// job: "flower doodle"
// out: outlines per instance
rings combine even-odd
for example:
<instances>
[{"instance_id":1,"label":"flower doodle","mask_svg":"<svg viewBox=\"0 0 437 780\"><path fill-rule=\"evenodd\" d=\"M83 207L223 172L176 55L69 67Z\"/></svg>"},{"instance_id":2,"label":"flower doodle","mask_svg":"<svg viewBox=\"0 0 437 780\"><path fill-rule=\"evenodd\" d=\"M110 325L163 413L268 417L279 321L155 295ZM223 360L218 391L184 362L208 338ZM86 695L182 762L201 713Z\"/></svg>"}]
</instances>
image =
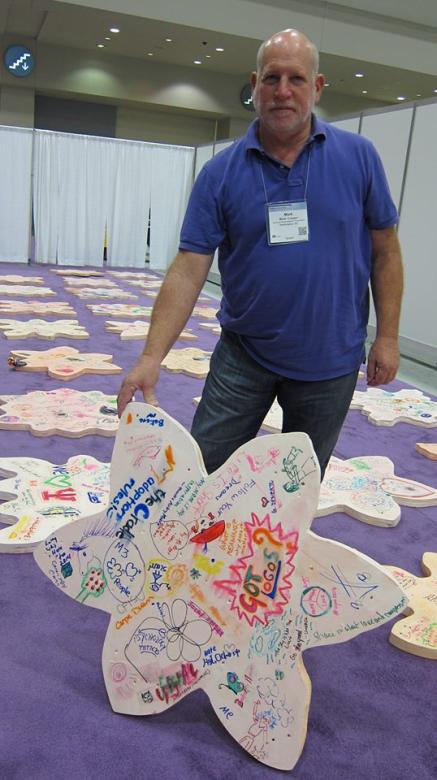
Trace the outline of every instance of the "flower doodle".
<instances>
[{"instance_id":1,"label":"flower doodle","mask_svg":"<svg viewBox=\"0 0 437 780\"><path fill-rule=\"evenodd\" d=\"M106 510L80 517L40 544L34 555L41 569L65 594L91 608L108 611L110 620L103 648L102 667L111 707L118 713L138 715L159 714L196 689L203 688L223 726L252 757L274 768L291 769L299 759L305 741L311 686L301 655L307 648L345 641L404 612L408 600L393 576L371 559L340 543L315 535L309 528L318 507L320 480L318 464L309 438L303 433L275 434L258 437L237 450L217 472L207 476L197 444L179 424L159 408L130 402L119 423L111 466L109 502ZM54 576L66 564L69 576Z\"/></svg>"}]
</instances>

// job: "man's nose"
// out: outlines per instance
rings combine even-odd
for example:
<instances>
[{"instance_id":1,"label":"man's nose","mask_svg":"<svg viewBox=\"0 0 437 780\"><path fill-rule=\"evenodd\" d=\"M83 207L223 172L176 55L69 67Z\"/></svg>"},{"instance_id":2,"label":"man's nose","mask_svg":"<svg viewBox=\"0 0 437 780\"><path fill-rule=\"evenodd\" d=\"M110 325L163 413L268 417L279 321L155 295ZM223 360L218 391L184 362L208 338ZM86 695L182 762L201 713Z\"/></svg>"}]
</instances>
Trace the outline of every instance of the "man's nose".
<instances>
[{"instance_id":1,"label":"man's nose","mask_svg":"<svg viewBox=\"0 0 437 780\"><path fill-rule=\"evenodd\" d=\"M292 91L292 86L286 76L284 76L279 79L277 83L275 92L277 97L284 99L289 97Z\"/></svg>"}]
</instances>

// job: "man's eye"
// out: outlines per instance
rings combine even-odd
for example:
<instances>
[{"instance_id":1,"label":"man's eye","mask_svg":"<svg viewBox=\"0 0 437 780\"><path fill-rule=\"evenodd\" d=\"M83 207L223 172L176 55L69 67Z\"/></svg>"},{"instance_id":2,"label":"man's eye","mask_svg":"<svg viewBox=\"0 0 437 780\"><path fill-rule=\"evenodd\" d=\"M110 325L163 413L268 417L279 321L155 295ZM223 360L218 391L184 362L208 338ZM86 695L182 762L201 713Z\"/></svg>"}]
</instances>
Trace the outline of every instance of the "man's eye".
<instances>
[{"instance_id":1,"label":"man's eye","mask_svg":"<svg viewBox=\"0 0 437 780\"><path fill-rule=\"evenodd\" d=\"M277 79L278 80L276 76L272 75L268 75L263 78L263 83L270 84L276 83Z\"/></svg>"}]
</instances>

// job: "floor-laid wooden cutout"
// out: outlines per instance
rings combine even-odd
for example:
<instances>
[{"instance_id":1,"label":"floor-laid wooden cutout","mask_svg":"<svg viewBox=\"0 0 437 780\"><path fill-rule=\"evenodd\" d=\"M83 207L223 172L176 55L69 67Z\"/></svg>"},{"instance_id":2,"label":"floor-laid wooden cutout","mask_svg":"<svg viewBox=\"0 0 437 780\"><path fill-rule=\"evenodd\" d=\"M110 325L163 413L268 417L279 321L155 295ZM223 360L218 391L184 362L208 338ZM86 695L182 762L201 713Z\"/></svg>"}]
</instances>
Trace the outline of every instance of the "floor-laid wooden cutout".
<instances>
[{"instance_id":1,"label":"floor-laid wooden cutout","mask_svg":"<svg viewBox=\"0 0 437 780\"><path fill-rule=\"evenodd\" d=\"M36 436L48 436L57 434L72 438L90 435L114 436L117 431L118 421L115 396L106 395L100 391L94 390L81 392L65 387L50 391L34 391L21 395L4 395L0 397L0 429L11 430L28 430Z\"/></svg>"},{"instance_id":2,"label":"floor-laid wooden cutout","mask_svg":"<svg viewBox=\"0 0 437 780\"><path fill-rule=\"evenodd\" d=\"M46 350L11 350L8 360L9 366L17 371L46 371L50 377L66 380L73 379L84 374L96 374L105 375L121 373L122 367L112 363L112 355L103 353L80 353L78 349L68 346L61 346Z\"/></svg>"},{"instance_id":3,"label":"floor-laid wooden cutout","mask_svg":"<svg viewBox=\"0 0 437 780\"><path fill-rule=\"evenodd\" d=\"M100 304L86 304L93 314L97 315L130 317L136 318L139 317L150 317L153 308L135 304L118 304L102 303Z\"/></svg>"},{"instance_id":4,"label":"floor-laid wooden cutout","mask_svg":"<svg viewBox=\"0 0 437 780\"><path fill-rule=\"evenodd\" d=\"M416 443L416 449L419 453L432 460L437 460L437 443L428 443L422 442L424 443Z\"/></svg>"},{"instance_id":5,"label":"floor-laid wooden cutout","mask_svg":"<svg viewBox=\"0 0 437 780\"><path fill-rule=\"evenodd\" d=\"M41 316L57 316L76 317L77 315L73 307L67 302L60 302L20 301L10 301L0 300L0 313L7 314L33 314Z\"/></svg>"},{"instance_id":6,"label":"floor-laid wooden cutout","mask_svg":"<svg viewBox=\"0 0 437 780\"><path fill-rule=\"evenodd\" d=\"M127 283L132 286L145 290L159 290L162 284L162 280L151 280L147 281L130 279L131 280L127 280Z\"/></svg>"},{"instance_id":7,"label":"floor-laid wooden cutout","mask_svg":"<svg viewBox=\"0 0 437 780\"><path fill-rule=\"evenodd\" d=\"M33 276L26 276L13 274L11 275L0 275L0 284L20 284L24 285L31 284L39 285L44 283L43 277Z\"/></svg>"},{"instance_id":8,"label":"floor-laid wooden cutout","mask_svg":"<svg viewBox=\"0 0 437 780\"><path fill-rule=\"evenodd\" d=\"M431 400L420 391L413 389L405 389L395 392L390 392L375 388L370 388L365 392L355 391L350 408L355 409L361 409L363 414L369 417L369 420L377 425L386 426L392 426L400 421L422 427L437 427L437 402Z\"/></svg>"},{"instance_id":9,"label":"floor-laid wooden cutout","mask_svg":"<svg viewBox=\"0 0 437 780\"><path fill-rule=\"evenodd\" d=\"M216 335L220 335L221 331L221 326L217 323L201 322L199 323L198 323L200 328L207 330Z\"/></svg>"},{"instance_id":10,"label":"floor-laid wooden cutout","mask_svg":"<svg viewBox=\"0 0 437 780\"><path fill-rule=\"evenodd\" d=\"M0 505L0 522L13 524L0 531L0 551L13 553L30 552L48 535L65 525L106 506L109 493L109 464L103 463L88 455L75 455L62 465L56 465L44 460L27 457L0 458L0 475L7 478L0 482L0 498L7 500ZM81 564L86 555L87 543L76 546L54 570L58 572L60 588L64 579L70 575L73 565Z\"/></svg>"},{"instance_id":11,"label":"floor-laid wooden cutout","mask_svg":"<svg viewBox=\"0 0 437 780\"><path fill-rule=\"evenodd\" d=\"M128 272L114 271L108 269L108 273L122 279L146 280L155 281L159 280L159 277L143 271L139 272Z\"/></svg>"},{"instance_id":12,"label":"floor-laid wooden cutout","mask_svg":"<svg viewBox=\"0 0 437 780\"><path fill-rule=\"evenodd\" d=\"M401 586L409 599L409 603L403 611L406 617L393 624L388 640L395 646L404 651L422 657L437 660L437 552L425 552L422 559L422 569L426 576L418 577L398 567L388 566L383 567Z\"/></svg>"},{"instance_id":13,"label":"floor-laid wooden cutout","mask_svg":"<svg viewBox=\"0 0 437 780\"><path fill-rule=\"evenodd\" d=\"M65 269L61 270L55 269L49 269L54 273L62 276L89 277L103 277L105 273L98 271L82 269Z\"/></svg>"},{"instance_id":14,"label":"floor-laid wooden cutout","mask_svg":"<svg viewBox=\"0 0 437 780\"><path fill-rule=\"evenodd\" d=\"M113 300L114 299L136 299L139 297L132 293L116 288L97 288L85 287L79 288L65 287L66 291L75 295L82 299L94 299L101 298Z\"/></svg>"},{"instance_id":15,"label":"floor-laid wooden cutout","mask_svg":"<svg viewBox=\"0 0 437 780\"><path fill-rule=\"evenodd\" d=\"M0 295L29 296L39 296L44 297L57 295L54 291L47 287L41 287L29 285L20 285L0 284Z\"/></svg>"},{"instance_id":16,"label":"floor-laid wooden cutout","mask_svg":"<svg viewBox=\"0 0 437 780\"><path fill-rule=\"evenodd\" d=\"M39 566L58 588L75 600L111 613L101 661L110 703L116 712L138 715L157 714L197 688L205 690L220 721L238 743L260 762L281 769L291 769L299 758L305 741L311 686L301 655L306 648L344 641L389 620L405 608L407 600L397 582L372 559L340 543L316 536L309 528L318 502L319 469L309 437L301 433L258 437L236 451L220 469L207 476L197 444L179 424L157 407L131 402L122 415L111 464L110 496L108 509L64 527L40 544L34 555ZM72 573L63 578L58 569L74 547L86 541L89 547L86 565L71 560ZM372 718L355 703L360 719Z\"/></svg>"},{"instance_id":17,"label":"floor-laid wooden cutout","mask_svg":"<svg viewBox=\"0 0 437 780\"><path fill-rule=\"evenodd\" d=\"M120 339L125 340L144 339L148 334L150 324L142 320L137 320L133 322L127 322L108 320L105 324L105 328L108 332L120 334ZM197 340L198 337L189 329L184 329L180 334L179 339L186 340Z\"/></svg>"},{"instance_id":18,"label":"floor-laid wooden cutout","mask_svg":"<svg viewBox=\"0 0 437 780\"><path fill-rule=\"evenodd\" d=\"M393 462L388 458L381 456L366 456L348 459L344 461L332 456L328 464L322 484L316 516L323 516L342 511L354 518L373 525L389 527L397 525L401 516L400 505L417 507L437 506L437 489L415 481L395 476Z\"/></svg>"},{"instance_id":19,"label":"floor-laid wooden cutout","mask_svg":"<svg viewBox=\"0 0 437 780\"><path fill-rule=\"evenodd\" d=\"M47 321L39 319L32 319L25 321L21 321L9 319L0 319L0 330L6 338L27 338L34 337L51 340L62 335L69 338L89 338L89 334L83 326L79 325L78 320L65 320Z\"/></svg>"},{"instance_id":20,"label":"floor-laid wooden cutout","mask_svg":"<svg viewBox=\"0 0 437 780\"><path fill-rule=\"evenodd\" d=\"M203 317L206 319L212 319L216 320L217 314L218 309L213 307L199 306L195 306L192 313L194 316Z\"/></svg>"},{"instance_id":21,"label":"floor-laid wooden cutout","mask_svg":"<svg viewBox=\"0 0 437 780\"><path fill-rule=\"evenodd\" d=\"M182 373L197 378L203 378L208 375L211 353L200 349L191 347L182 349L171 349L160 365L168 371L178 373Z\"/></svg>"},{"instance_id":22,"label":"floor-laid wooden cutout","mask_svg":"<svg viewBox=\"0 0 437 780\"><path fill-rule=\"evenodd\" d=\"M89 279L77 277L63 277L64 284L73 287L91 287L118 289L116 282L110 279L93 278Z\"/></svg>"}]
</instances>

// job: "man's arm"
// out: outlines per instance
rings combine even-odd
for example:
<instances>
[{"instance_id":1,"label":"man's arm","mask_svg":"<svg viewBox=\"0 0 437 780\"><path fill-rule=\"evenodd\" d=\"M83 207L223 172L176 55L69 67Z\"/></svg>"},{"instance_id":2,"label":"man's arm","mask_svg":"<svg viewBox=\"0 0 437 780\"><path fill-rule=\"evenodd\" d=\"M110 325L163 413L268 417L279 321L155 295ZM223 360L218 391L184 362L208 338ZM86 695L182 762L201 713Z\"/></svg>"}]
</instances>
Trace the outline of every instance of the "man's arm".
<instances>
[{"instance_id":1,"label":"man's arm","mask_svg":"<svg viewBox=\"0 0 437 780\"><path fill-rule=\"evenodd\" d=\"M155 386L159 377L160 364L178 337L191 314L197 299L204 284L214 255L202 255L180 250L167 273L152 311L150 328L142 354L123 380L117 399L119 417L133 397L136 390L140 390L146 402L156 405Z\"/></svg>"},{"instance_id":2,"label":"man's arm","mask_svg":"<svg viewBox=\"0 0 437 780\"><path fill-rule=\"evenodd\" d=\"M399 350L398 339L399 323L403 286L403 276L401 252L396 230L393 226L385 229L371 231L372 249L372 263L371 286L377 321L376 336L368 355L367 368L367 379L368 385L374 386L388 383L395 378L399 365Z\"/></svg>"}]
</instances>

